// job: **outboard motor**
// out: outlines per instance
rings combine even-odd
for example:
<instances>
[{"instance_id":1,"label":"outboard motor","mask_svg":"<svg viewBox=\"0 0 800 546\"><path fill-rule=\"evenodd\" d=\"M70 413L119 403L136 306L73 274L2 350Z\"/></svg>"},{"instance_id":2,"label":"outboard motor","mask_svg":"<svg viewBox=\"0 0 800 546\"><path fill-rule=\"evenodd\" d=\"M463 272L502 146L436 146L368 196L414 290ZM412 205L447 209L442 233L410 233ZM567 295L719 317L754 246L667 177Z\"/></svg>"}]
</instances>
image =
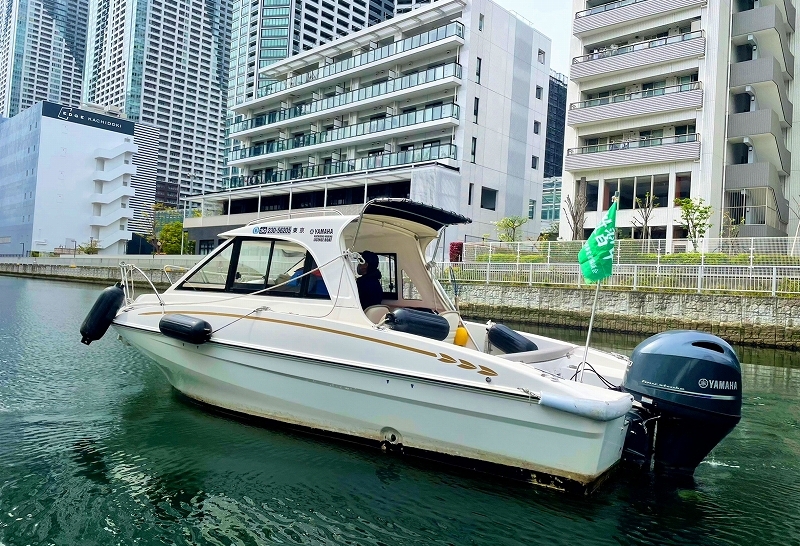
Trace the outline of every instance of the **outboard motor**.
<instances>
[{"instance_id":1,"label":"outboard motor","mask_svg":"<svg viewBox=\"0 0 800 546\"><path fill-rule=\"evenodd\" d=\"M648 338L635 348L621 386L639 402L628 416L629 426L622 458L648 468L652 453L656 472L674 472L691 475L702 460L737 424L741 417L742 387L740 363L732 347L717 336L695 331L668 331Z\"/></svg>"}]
</instances>

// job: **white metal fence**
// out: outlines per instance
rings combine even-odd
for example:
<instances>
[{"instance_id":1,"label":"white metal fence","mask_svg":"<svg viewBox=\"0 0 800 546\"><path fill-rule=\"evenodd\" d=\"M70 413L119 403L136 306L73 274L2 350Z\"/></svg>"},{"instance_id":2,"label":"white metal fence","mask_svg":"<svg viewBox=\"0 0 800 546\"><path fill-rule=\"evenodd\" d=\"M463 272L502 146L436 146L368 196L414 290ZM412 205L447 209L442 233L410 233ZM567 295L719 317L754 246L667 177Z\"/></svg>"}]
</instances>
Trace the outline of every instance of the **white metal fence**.
<instances>
[{"instance_id":1,"label":"white metal fence","mask_svg":"<svg viewBox=\"0 0 800 546\"><path fill-rule=\"evenodd\" d=\"M621 289L646 291L743 294L785 296L800 294L800 266L753 266L633 264L620 264L614 266L613 276L603 281L603 286ZM529 263L448 262L437 264L434 272L445 285L453 278L459 283L500 284L512 284L534 286L573 287L586 286L577 263Z\"/></svg>"},{"instance_id":2,"label":"white metal fence","mask_svg":"<svg viewBox=\"0 0 800 546\"><path fill-rule=\"evenodd\" d=\"M640 240L632 239L618 239L615 245L615 264L697 265L766 266L800 266L800 244L790 237L760 238L737 237L722 239L701 239L696 249L690 240L678 239L669 241L661 239ZM575 263L583 241L526 241L511 243L493 242L464 244L462 261L467 262L568 264Z\"/></svg>"}]
</instances>

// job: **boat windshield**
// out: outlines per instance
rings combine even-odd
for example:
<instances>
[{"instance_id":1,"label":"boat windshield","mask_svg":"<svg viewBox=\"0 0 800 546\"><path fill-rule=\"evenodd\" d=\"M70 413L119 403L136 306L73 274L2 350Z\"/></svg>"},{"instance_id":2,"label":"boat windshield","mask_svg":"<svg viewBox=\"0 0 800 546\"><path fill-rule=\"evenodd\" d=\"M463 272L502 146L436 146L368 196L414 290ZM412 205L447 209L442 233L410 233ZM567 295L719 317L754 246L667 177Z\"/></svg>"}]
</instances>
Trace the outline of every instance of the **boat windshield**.
<instances>
[{"instance_id":1,"label":"boat windshield","mask_svg":"<svg viewBox=\"0 0 800 546\"><path fill-rule=\"evenodd\" d=\"M321 273L317 267L317 263L310 251L296 242L258 238L240 238L235 239L227 246L197 270L176 288L183 290L220 291L240 293L258 293L262 295L329 299L329 294Z\"/></svg>"}]
</instances>

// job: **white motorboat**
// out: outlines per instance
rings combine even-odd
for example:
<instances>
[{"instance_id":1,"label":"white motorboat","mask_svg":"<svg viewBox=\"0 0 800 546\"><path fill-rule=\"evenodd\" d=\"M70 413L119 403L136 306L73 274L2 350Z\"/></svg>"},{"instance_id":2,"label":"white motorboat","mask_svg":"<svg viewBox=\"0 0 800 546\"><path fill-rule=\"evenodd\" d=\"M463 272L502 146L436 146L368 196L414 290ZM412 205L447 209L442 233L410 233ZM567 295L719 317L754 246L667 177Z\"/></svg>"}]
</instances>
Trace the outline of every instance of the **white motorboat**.
<instances>
[{"instance_id":1,"label":"white motorboat","mask_svg":"<svg viewBox=\"0 0 800 546\"><path fill-rule=\"evenodd\" d=\"M464 321L426 262L426 250L447 225L470 222L463 216L403 199L381 199L369 202L357 216L328 211L311 216L296 213L260 220L221 235L228 240L165 291L132 298L129 269L123 266L123 283L105 290L81 327L84 344L99 338L112 323L122 339L156 362L174 388L191 398L224 409L348 437L502 473L559 489L591 490L623 457L639 464L690 473L739 420L742 380L734 351L721 339L696 332L669 332L649 339L638 347L632 358L590 349L584 362L584 347L548 338L517 332L503 326ZM361 252L377 254L383 295L380 304L361 309L356 271Z\"/></svg>"}]
</instances>

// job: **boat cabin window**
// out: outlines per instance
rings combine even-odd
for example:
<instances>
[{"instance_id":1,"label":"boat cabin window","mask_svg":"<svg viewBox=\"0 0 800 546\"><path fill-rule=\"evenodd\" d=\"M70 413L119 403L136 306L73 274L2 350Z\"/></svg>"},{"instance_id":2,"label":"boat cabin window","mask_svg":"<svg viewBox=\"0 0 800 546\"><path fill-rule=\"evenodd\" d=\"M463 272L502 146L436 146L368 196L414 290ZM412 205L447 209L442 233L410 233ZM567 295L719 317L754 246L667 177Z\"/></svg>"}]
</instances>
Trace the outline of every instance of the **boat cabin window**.
<instances>
[{"instance_id":1,"label":"boat cabin window","mask_svg":"<svg viewBox=\"0 0 800 546\"><path fill-rule=\"evenodd\" d=\"M403 299L408 300L421 300L422 298L418 290L408 274L403 269L402 274L402 289Z\"/></svg>"},{"instance_id":2,"label":"boat cabin window","mask_svg":"<svg viewBox=\"0 0 800 546\"><path fill-rule=\"evenodd\" d=\"M213 290L247 294L257 292L261 295L329 299L328 291L322 276L312 255L301 245L292 242L279 240L238 238L180 285L178 289Z\"/></svg>"},{"instance_id":3,"label":"boat cabin window","mask_svg":"<svg viewBox=\"0 0 800 546\"><path fill-rule=\"evenodd\" d=\"M383 299L388 300L398 300L397 279L397 255L393 253L377 253L379 260L378 268L381 274L380 282L383 289Z\"/></svg>"}]
</instances>

